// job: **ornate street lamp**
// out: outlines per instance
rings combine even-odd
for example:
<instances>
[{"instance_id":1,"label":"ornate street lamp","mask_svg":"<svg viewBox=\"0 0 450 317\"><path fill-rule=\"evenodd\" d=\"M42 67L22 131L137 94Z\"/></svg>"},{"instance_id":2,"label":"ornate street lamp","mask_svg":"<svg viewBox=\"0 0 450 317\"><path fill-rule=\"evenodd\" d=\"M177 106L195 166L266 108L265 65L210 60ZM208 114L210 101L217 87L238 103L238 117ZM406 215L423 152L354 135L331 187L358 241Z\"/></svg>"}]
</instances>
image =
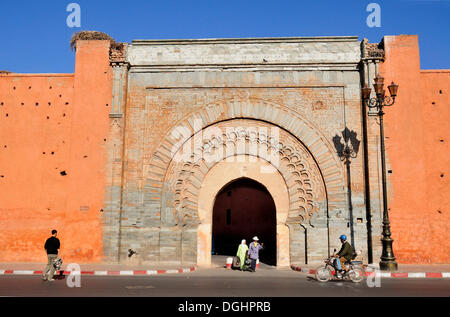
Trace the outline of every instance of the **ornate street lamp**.
<instances>
[{"instance_id":1,"label":"ornate street lamp","mask_svg":"<svg viewBox=\"0 0 450 317\"><path fill-rule=\"evenodd\" d=\"M350 229L351 245L355 248L354 233L353 212L352 197L351 176L350 169L351 159L356 158L359 150L360 142L357 138L357 133L354 131L350 131L346 126L342 133L344 143L341 142L341 136L337 135L333 137L333 141L339 157L341 161L343 161L346 166L347 172L347 181L349 209L349 221Z\"/></svg>"},{"instance_id":2,"label":"ornate street lamp","mask_svg":"<svg viewBox=\"0 0 450 317\"><path fill-rule=\"evenodd\" d=\"M381 156L382 166L383 203L383 217L382 250L380 265L380 270L393 271L397 270L398 266L394 256L392 247L393 241L391 237L390 224L388 212L387 199L386 173L385 156L384 132L383 123L383 107L387 106L391 106L395 103L395 99L397 95L398 85L393 82L387 87L391 96L385 96L384 83L384 78L378 74L375 79L374 88L376 94L376 98L370 98L371 88L366 85L362 90L362 96L364 104L371 108L375 108L378 110L378 114L380 121Z\"/></svg>"}]
</instances>

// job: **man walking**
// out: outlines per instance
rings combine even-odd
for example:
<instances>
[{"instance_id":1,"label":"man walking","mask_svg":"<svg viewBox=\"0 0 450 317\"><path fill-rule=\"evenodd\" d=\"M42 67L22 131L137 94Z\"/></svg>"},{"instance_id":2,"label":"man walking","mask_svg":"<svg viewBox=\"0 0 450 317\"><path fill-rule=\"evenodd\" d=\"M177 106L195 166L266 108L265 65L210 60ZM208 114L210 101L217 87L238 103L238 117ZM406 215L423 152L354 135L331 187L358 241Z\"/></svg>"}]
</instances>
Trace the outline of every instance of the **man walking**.
<instances>
[{"instance_id":1,"label":"man walking","mask_svg":"<svg viewBox=\"0 0 450 317\"><path fill-rule=\"evenodd\" d=\"M57 230L52 230L52 237L48 238L45 243L44 247L46 251L48 259L48 262L43 275L43 279L45 282L48 278L48 281L54 281L53 277L55 272L55 269L53 264L54 260L58 257L58 251L60 247L60 242L58 238L56 238L57 234Z\"/></svg>"},{"instance_id":2,"label":"man walking","mask_svg":"<svg viewBox=\"0 0 450 317\"><path fill-rule=\"evenodd\" d=\"M259 241L258 237L256 235L254 238L253 236L253 241L250 245L248 251L248 257L250 258L251 262L251 272L255 272L256 270L256 263L259 257L259 252L262 248L263 250L263 244L260 244L256 241Z\"/></svg>"}]
</instances>

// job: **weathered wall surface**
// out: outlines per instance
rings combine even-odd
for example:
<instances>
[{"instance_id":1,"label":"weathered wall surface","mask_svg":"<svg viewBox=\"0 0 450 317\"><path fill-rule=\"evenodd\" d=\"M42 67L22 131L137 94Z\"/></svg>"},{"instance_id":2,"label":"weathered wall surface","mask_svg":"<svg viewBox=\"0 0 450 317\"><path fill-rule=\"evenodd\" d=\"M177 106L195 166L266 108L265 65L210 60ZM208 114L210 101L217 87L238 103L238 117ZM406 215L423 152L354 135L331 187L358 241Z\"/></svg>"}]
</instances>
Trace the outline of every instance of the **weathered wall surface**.
<instances>
[{"instance_id":1,"label":"weathered wall surface","mask_svg":"<svg viewBox=\"0 0 450 317\"><path fill-rule=\"evenodd\" d=\"M282 132L281 164L269 187L288 191L274 195L275 203L285 209L277 211L277 242L283 264L289 260L301 263L321 260L332 248L339 248L338 235L345 234L351 238L350 209L352 205L355 248L362 250L366 260L371 246L375 263L381 255L382 202L379 127L377 116L363 108L360 98L361 79L373 79L377 66L388 84L393 80L400 85L397 103L386 110L385 121L388 179L388 195L395 255L399 263L449 263L449 157L449 70L421 71L417 36L385 36L385 63L362 65L360 43L356 37L252 39L171 40L139 41L110 48L110 41L77 41L75 74L0 74L0 262L42 262L46 260L43 244L53 228L58 230L65 262L133 262L182 261L208 263L209 256L213 199L208 197L209 210L200 210L199 197L207 193L202 186L223 187L220 177L211 181L214 165L192 160L185 165L171 161L171 154L180 152L181 144L171 134L177 126L187 129L186 142L195 141L197 135L219 129L242 127L278 127ZM342 149L344 128L353 132L361 143L357 157L350 160L350 175L337 153ZM226 134L222 143L211 136L203 141L220 149L234 148ZM239 154L248 158L251 142L265 143L260 134L255 140L246 131L246 149ZM254 178L267 179L254 171L272 162L248 166ZM137 251L137 257L127 258L128 248ZM203 144L198 150L203 154L209 151ZM235 172L227 162L227 175ZM364 146L363 130L367 130L367 142ZM245 176L245 170L232 175Z\"/></svg>"},{"instance_id":2,"label":"weathered wall surface","mask_svg":"<svg viewBox=\"0 0 450 317\"><path fill-rule=\"evenodd\" d=\"M106 153L105 146L109 133L108 115L111 101L111 73L109 65L109 41L79 41L77 45L75 74L42 75L26 74L16 74L0 75L0 234L0 262L46 262L46 257L43 246L52 229L57 229L62 245L62 254L65 262L96 262L102 259L102 210L104 201Z\"/></svg>"},{"instance_id":3,"label":"weathered wall surface","mask_svg":"<svg viewBox=\"0 0 450 317\"><path fill-rule=\"evenodd\" d=\"M163 219L167 213L164 201L173 194L161 189L166 185L169 162L158 162L157 155L164 156L172 150L164 141L176 126L186 126L196 131L192 120L196 117L203 119L201 128L231 119L244 118L265 121L291 132L294 138L309 147L321 167L321 173L327 187L329 222L324 214L313 219L307 233L299 226L292 226L296 239L293 250L304 247L304 239L308 239L311 259L318 260L328 254L328 248L339 247L338 235L345 233L350 236L345 166L337 156L333 138L341 138L345 127L355 132L361 141L360 77L357 67L360 57L359 43L356 38L341 38L214 40L168 41L134 41L128 50L129 69L125 130L122 208L120 222L114 230L118 235L121 260L125 259L128 249L136 250L143 261L157 261L163 259L179 260L176 250L181 245L186 245L190 259L195 258L197 239L182 241L182 226L168 225ZM367 253L362 153L352 163L351 172L356 247ZM117 250L111 244L104 252L113 255ZM186 236L191 236L196 230L192 229ZM118 205L115 198L111 205Z\"/></svg>"},{"instance_id":4,"label":"weathered wall surface","mask_svg":"<svg viewBox=\"0 0 450 317\"><path fill-rule=\"evenodd\" d=\"M450 182L449 178L450 174L450 127L449 123L450 119L450 70L432 70L428 71L422 70L421 75L422 105L422 110L424 123L424 149L426 169L426 188L427 198L426 215L428 219L428 227L430 244L429 245L430 249L425 258L425 263L450 263L450 257Z\"/></svg>"},{"instance_id":5,"label":"weathered wall surface","mask_svg":"<svg viewBox=\"0 0 450 317\"><path fill-rule=\"evenodd\" d=\"M448 179L449 167L449 154L448 140L450 136L449 122L449 71L420 71L418 37L413 35L403 35L401 36L388 36L384 38L386 57L385 63L380 65L380 72L385 78L386 87L392 80L399 84L398 98L395 105L385 110L385 128L388 169L390 214L392 237L394 241L394 253L399 263L450 263L450 238L448 233L450 188Z\"/></svg>"}]
</instances>

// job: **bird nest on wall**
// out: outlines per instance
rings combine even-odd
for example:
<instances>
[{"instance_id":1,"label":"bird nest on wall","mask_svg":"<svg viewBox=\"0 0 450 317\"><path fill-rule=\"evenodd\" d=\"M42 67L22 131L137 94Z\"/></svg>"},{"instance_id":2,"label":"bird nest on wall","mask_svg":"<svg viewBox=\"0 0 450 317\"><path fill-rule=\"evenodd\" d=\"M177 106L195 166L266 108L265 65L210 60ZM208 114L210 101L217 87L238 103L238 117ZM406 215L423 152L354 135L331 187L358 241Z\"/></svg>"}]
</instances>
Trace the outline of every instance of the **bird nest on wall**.
<instances>
[{"instance_id":1,"label":"bird nest on wall","mask_svg":"<svg viewBox=\"0 0 450 317\"><path fill-rule=\"evenodd\" d=\"M109 40L111 43L111 45L115 45L116 43L114 39L107 34L102 32L94 31L82 31L76 33L72 36L71 43L70 42L72 50L76 50L76 41L81 40Z\"/></svg>"}]
</instances>

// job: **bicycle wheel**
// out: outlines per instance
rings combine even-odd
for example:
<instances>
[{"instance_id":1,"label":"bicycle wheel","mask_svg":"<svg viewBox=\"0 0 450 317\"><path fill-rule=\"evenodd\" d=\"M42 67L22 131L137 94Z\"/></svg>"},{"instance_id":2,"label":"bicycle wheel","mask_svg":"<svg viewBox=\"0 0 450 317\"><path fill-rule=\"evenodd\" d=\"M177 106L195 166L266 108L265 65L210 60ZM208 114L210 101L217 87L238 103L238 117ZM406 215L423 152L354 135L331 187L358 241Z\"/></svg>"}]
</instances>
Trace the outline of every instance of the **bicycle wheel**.
<instances>
[{"instance_id":1,"label":"bicycle wheel","mask_svg":"<svg viewBox=\"0 0 450 317\"><path fill-rule=\"evenodd\" d=\"M330 269L326 267L321 267L317 269L316 268L315 278L320 282L326 282L330 280L332 276L332 273Z\"/></svg>"},{"instance_id":2,"label":"bicycle wheel","mask_svg":"<svg viewBox=\"0 0 450 317\"><path fill-rule=\"evenodd\" d=\"M353 268L352 268L348 274L349 274L349 278L350 278L352 282L357 283L361 282L363 280L364 276L364 271L359 267L355 267Z\"/></svg>"}]
</instances>

